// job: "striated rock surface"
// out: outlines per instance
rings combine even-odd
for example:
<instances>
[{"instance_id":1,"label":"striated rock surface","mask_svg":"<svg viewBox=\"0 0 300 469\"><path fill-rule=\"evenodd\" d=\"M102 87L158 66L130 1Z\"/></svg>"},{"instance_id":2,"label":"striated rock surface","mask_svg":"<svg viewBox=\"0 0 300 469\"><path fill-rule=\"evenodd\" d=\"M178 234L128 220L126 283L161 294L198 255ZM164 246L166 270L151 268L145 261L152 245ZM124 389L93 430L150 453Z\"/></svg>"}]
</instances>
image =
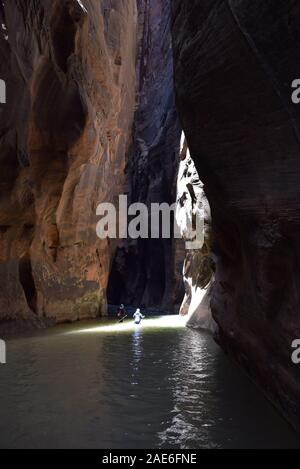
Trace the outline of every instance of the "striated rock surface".
<instances>
[{"instance_id":1,"label":"striated rock surface","mask_svg":"<svg viewBox=\"0 0 300 469\"><path fill-rule=\"evenodd\" d=\"M182 143L180 155L180 161L177 184L177 200L176 219L183 238L185 242L186 252L183 274L185 289L185 296L180 310L180 314L188 317L187 325L193 328L215 331L216 326L211 314L210 303L211 293L213 281L213 274L210 257L211 251L211 216L209 204L206 197L203 186L190 154L184 134L182 134Z\"/></svg>"},{"instance_id":2,"label":"striated rock surface","mask_svg":"<svg viewBox=\"0 0 300 469\"><path fill-rule=\"evenodd\" d=\"M0 158L1 162L0 201L0 322L19 318L51 319L61 321L89 318L106 312L106 289L110 265L110 247L108 242L96 239L96 205L103 201L110 202L123 188L125 162L130 144L135 102L135 66L137 47L137 13L135 0L120 1L76 0L21 0L1 2L0 75L7 83L7 104L0 109Z\"/></svg>"},{"instance_id":3,"label":"striated rock surface","mask_svg":"<svg viewBox=\"0 0 300 469\"><path fill-rule=\"evenodd\" d=\"M132 147L126 173L126 191L129 203L143 202L148 208L150 214L151 203L176 203L176 182L181 131L175 106L173 83L173 61L170 24L171 13L169 0L138 0L138 41L136 107L134 122ZM171 311L182 302L183 290L181 274L184 255L182 241L170 239L139 239L120 242L113 264L108 293L109 302L113 304L123 303L132 305L159 306L164 310Z\"/></svg>"},{"instance_id":4,"label":"striated rock surface","mask_svg":"<svg viewBox=\"0 0 300 469\"><path fill-rule=\"evenodd\" d=\"M207 1L191 0L174 0L172 4L176 94L181 120L191 152L211 206L213 225L213 255L216 270L211 302L213 315L218 325L218 341L249 373L278 407L296 425L300 429L300 368L291 362L291 345L293 340L300 337L298 240L300 231L300 168L299 151L300 107L293 104L291 98L291 82L300 76L298 64L300 4L292 0L265 1L251 0Z\"/></svg>"},{"instance_id":5,"label":"striated rock surface","mask_svg":"<svg viewBox=\"0 0 300 469\"><path fill-rule=\"evenodd\" d=\"M7 83L7 103L0 108L0 161L2 170L0 180L0 324L18 319L31 322L72 321L107 313L107 286L112 264L111 296L118 301L128 289L125 301L172 307L175 302L180 303L180 255L172 242L135 243L120 247L115 258L116 240L101 241L96 236L96 206L103 201L117 203L119 194L129 193L130 202L175 201L179 126L174 103L169 2L158 0L12 0L0 2L0 78Z\"/></svg>"}]
</instances>

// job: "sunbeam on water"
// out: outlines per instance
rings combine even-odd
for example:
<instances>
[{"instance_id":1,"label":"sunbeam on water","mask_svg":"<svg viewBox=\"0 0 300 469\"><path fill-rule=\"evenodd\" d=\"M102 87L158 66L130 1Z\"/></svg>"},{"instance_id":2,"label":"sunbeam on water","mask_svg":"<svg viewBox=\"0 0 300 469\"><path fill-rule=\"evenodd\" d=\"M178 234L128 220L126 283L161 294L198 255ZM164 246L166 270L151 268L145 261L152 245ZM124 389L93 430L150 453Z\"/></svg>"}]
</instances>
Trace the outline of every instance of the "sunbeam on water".
<instances>
[{"instance_id":1,"label":"sunbeam on water","mask_svg":"<svg viewBox=\"0 0 300 469\"><path fill-rule=\"evenodd\" d=\"M70 334L100 333L119 332L130 332L138 330L143 330L159 328L159 329L166 328L182 328L186 326L187 318L177 315L169 315L167 316L162 316L153 318L145 319L138 325L134 324L133 320L126 320L122 323L118 323L106 325L97 326L89 327L65 333Z\"/></svg>"}]
</instances>

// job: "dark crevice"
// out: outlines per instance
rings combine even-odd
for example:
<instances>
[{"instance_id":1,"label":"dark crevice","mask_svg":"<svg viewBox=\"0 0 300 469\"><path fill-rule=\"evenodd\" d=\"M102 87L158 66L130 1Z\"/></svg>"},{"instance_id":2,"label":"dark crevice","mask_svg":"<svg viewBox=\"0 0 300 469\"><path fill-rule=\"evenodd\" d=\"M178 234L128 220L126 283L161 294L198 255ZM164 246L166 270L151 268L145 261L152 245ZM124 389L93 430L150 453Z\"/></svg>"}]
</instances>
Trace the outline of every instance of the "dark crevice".
<instances>
[{"instance_id":1,"label":"dark crevice","mask_svg":"<svg viewBox=\"0 0 300 469\"><path fill-rule=\"evenodd\" d=\"M25 255L19 262L19 279L25 294L26 299L29 309L35 313L37 313L37 293L33 276L32 269L31 261L29 255Z\"/></svg>"},{"instance_id":2,"label":"dark crevice","mask_svg":"<svg viewBox=\"0 0 300 469\"><path fill-rule=\"evenodd\" d=\"M0 234L4 234L10 229L10 225L0 225Z\"/></svg>"},{"instance_id":3,"label":"dark crevice","mask_svg":"<svg viewBox=\"0 0 300 469\"><path fill-rule=\"evenodd\" d=\"M0 1L0 20L3 26L4 25L6 29L7 27L6 17L5 10L5 5L4 1Z\"/></svg>"},{"instance_id":4,"label":"dark crevice","mask_svg":"<svg viewBox=\"0 0 300 469\"><path fill-rule=\"evenodd\" d=\"M61 13L58 19L55 16L55 20L52 26L52 39L53 43L56 62L64 73L67 73L68 69L68 60L70 56L74 51L75 46L75 42L76 26L73 19L69 13L67 5L61 6Z\"/></svg>"}]
</instances>

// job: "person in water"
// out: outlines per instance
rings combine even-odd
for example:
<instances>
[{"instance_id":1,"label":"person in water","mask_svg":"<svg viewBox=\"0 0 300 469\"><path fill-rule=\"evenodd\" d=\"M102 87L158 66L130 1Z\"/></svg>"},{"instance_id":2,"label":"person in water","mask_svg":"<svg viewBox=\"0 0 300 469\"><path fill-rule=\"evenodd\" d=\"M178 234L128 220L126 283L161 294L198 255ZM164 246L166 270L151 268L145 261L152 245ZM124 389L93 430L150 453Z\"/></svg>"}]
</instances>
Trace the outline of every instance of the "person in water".
<instances>
[{"instance_id":1,"label":"person in water","mask_svg":"<svg viewBox=\"0 0 300 469\"><path fill-rule=\"evenodd\" d=\"M121 322L122 323L127 316L125 308L123 304L121 304L117 311L117 316L119 320L119 322Z\"/></svg>"},{"instance_id":2,"label":"person in water","mask_svg":"<svg viewBox=\"0 0 300 469\"><path fill-rule=\"evenodd\" d=\"M133 316L134 320L134 324L135 324L139 325L141 322L143 318L144 320L145 316L142 315L140 309L138 308L134 314Z\"/></svg>"}]
</instances>

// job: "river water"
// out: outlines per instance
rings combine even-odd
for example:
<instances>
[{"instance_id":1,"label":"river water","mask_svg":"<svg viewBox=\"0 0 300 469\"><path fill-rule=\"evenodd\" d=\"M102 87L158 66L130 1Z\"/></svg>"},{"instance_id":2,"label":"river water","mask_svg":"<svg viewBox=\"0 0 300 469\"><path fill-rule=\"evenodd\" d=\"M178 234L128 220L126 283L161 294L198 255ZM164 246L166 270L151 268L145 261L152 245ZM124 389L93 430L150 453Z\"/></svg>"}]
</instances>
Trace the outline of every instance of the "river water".
<instances>
[{"instance_id":1,"label":"river water","mask_svg":"<svg viewBox=\"0 0 300 469\"><path fill-rule=\"evenodd\" d=\"M7 365L0 365L0 448L143 448L147 449L160 448L189 449L204 448L300 448L300 439L288 425L277 414L247 377L227 358L213 341L210 335L185 328L175 316L145 320L142 327L136 328L130 323L119 325L104 322L92 322L61 326L7 342Z\"/></svg>"}]
</instances>

